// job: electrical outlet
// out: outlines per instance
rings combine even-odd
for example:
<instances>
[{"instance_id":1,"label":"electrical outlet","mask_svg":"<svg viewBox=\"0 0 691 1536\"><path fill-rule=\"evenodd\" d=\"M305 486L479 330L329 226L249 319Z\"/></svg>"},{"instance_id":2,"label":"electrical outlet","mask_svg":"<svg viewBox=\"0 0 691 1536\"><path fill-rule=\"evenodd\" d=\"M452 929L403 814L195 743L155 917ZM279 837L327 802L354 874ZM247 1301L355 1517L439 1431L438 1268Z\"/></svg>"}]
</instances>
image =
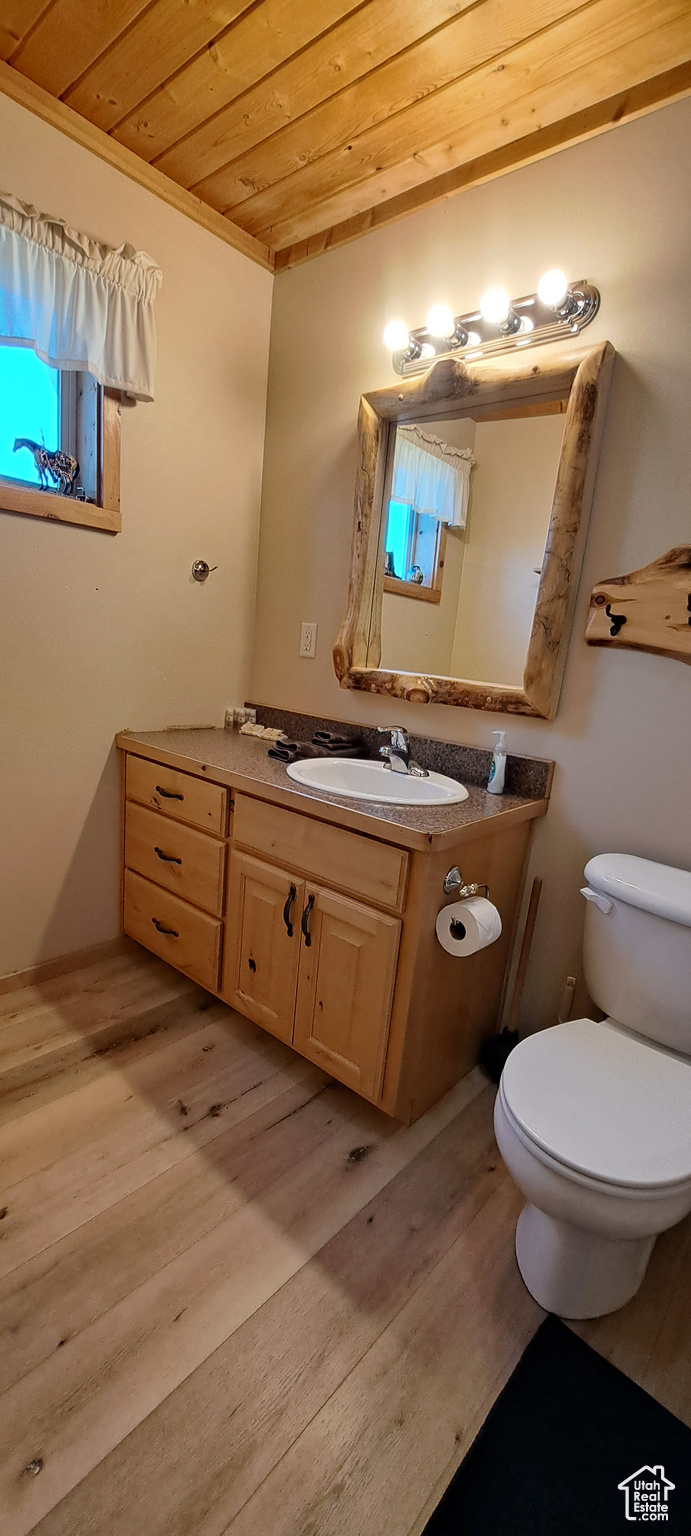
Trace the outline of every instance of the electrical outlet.
<instances>
[{"instance_id":1,"label":"electrical outlet","mask_svg":"<svg viewBox=\"0 0 691 1536\"><path fill-rule=\"evenodd\" d=\"M317 623L305 622L301 628L301 637L299 655L306 658L314 659L316 654L317 634Z\"/></svg>"}]
</instances>

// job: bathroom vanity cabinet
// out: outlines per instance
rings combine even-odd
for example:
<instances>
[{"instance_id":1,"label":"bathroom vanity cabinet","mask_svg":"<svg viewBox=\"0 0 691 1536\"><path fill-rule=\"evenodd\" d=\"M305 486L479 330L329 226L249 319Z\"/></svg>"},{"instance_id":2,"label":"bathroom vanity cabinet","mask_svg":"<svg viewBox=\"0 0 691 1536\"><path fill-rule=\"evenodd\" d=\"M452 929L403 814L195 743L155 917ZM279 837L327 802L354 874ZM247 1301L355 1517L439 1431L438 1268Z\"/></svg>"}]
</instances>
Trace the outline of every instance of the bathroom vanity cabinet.
<instances>
[{"instance_id":1,"label":"bathroom vanity cabinet","mask_svg":"<svg viewBox=\"0 0 691 1536\"><path fill-rule=\"evenodd\" d=\"M491 797L474 788L464 804L441 809L371 806L297 789L259 741L229 732L208 730L118 736L123 756L124 853L123 924L126 933L395 1118L411 1123L475 1064L481 1040L496 1026L532 824L547 808L546 797ZM444 875L458 864L466 882L487 883L504 925L500 940L462 961L445 953L435 937L436 914L445 902Z\"/></svg>"}]
</instances>

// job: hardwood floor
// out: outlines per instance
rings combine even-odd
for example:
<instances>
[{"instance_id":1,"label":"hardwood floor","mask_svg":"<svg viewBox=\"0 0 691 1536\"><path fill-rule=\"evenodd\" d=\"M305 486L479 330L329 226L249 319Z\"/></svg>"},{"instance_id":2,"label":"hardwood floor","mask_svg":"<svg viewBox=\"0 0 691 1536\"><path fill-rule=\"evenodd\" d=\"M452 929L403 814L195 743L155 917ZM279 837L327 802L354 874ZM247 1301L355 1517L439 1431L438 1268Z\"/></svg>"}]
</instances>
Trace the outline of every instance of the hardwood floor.
<instances>
[{"instance_id":1,"label":"hardwood floor","mask_svg":"<svg viewBox=\"0 0 691 1536\"><path fill-rule=\"evenodd\" d=\"M492 1135L492 1091L476 1071L410 1129L397 1125L199 989L174 994L174 972L134 950L123 965L101 964L14 996L0 1029L0 1082L7 1051L11 1090L0 1113L0 1531L6 1536L37 1530L43 1536L297 1536L416 1536L543 1315L520 1282L513 1255L513 1227L521 1202L501 1163ZM688 1272L691 1265L690 1222L660 1239L641 1294L623 1311L577 1331L690 1423ZM25 1025L42 1060L42 1017L57 1073L17 1087L16 1070ZM102 1047L95 1016L113 1020L113 987L123 999L127 1041ZM137 1039L135 997L154 1029ZM82 1053L75 1036L80 1018L85 1031Z\"/></svg>"}]
</instances>

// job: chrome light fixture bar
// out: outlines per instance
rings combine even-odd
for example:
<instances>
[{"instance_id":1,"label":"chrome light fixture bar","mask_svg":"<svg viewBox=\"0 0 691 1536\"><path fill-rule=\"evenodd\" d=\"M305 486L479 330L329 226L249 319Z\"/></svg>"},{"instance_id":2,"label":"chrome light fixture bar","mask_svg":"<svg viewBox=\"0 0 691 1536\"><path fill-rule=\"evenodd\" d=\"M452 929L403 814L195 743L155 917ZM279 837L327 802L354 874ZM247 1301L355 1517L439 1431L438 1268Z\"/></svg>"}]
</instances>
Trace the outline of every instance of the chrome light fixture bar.
<instances>
[{"instance_id":1,"label":"chrome light fixture bar","mask_svg":"<svg viewBox=\"0 0 691 1536\"><path fill-rule=\"evenodd\" d=\"M500 290L490 290L484 295L479 310L456 317L445 306L437 305L430 310L425 326L408 331L403 321L391 321L384 332L385 344L391 347L393 367L399 375L407 376L423 372L433 361L446 356L455 356L467 361L576 336L593 320L599 309L600 295L596 287L584 281L568 283L563 273L551 270L541 279L537 292L514 300Z\"/></svg>"}]
</instances>

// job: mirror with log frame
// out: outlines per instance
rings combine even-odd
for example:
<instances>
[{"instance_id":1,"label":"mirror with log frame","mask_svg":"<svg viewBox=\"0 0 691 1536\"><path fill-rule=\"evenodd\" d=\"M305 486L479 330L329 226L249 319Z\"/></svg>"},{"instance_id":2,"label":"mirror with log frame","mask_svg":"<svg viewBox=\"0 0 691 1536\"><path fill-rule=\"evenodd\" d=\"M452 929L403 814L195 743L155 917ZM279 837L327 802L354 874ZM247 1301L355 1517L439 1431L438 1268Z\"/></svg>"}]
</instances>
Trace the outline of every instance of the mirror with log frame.
<instances>
[{"instance_id":1,"label":"mirror with log frame","mask_svg":"<svg viewBox=\"0 0 691 1536\"><path fill-rule=\"evenodd\" d=\"M606 341L591 350L566 353L548 348L467 363L451 357L440 360L425 373L361 397L359 417L359 456L348 610L333 652L339 684L416 702L433 702L552 718L556 710L573 603L591 499L614 350Z\"/></svg>"}]
</instances>

